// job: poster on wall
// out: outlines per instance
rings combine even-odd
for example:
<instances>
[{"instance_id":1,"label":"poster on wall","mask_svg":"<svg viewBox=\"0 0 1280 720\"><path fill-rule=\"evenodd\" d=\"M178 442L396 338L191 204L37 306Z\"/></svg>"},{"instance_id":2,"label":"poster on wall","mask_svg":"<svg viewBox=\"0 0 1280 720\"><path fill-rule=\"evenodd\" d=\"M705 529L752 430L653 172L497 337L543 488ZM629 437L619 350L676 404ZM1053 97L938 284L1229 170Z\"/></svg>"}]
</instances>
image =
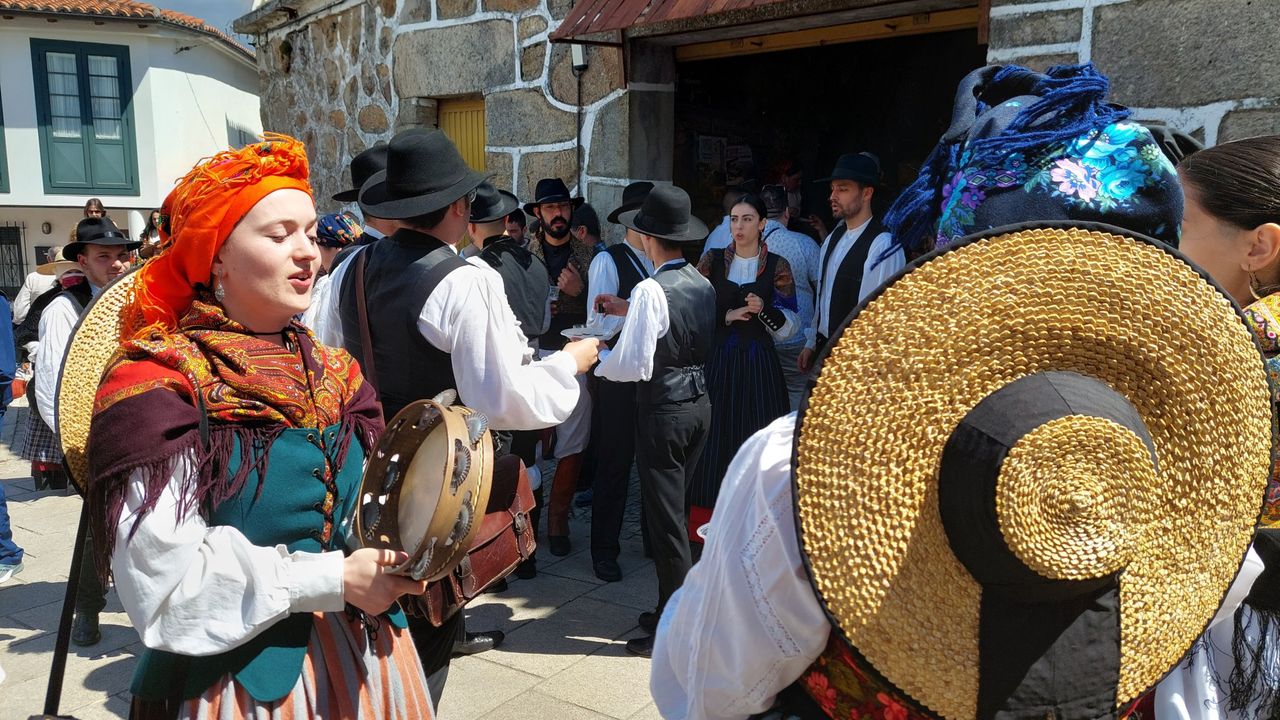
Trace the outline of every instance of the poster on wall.
<instances>
[{"instance_id":1,"label":"poster on wall","mask_svg":"<svg viewBox=\"0 0 1280 720\"><path fill-rule=\"evenodd\" d=\"M725 179L726 185L731 187L744 185L748 181L754 179L754 169L753 154L750 146L744 143L738 144L729 144L725 146Z\"/></svg>"}]
</instances>

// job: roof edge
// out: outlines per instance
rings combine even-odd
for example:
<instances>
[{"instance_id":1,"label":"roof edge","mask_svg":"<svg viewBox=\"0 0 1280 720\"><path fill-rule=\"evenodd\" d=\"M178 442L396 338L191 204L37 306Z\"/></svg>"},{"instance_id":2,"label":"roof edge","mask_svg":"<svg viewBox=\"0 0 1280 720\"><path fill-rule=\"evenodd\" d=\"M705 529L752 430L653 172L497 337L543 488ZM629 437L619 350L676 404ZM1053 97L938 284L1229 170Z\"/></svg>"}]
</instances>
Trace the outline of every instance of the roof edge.
<instances>
[{"instance_id":1,"label":"roof edge","mask_svg":"<svg viewBox=\"0 0 1280 720\"><path fill-rule=\"evenodd\" d=\"M146 16L124 15L104 13L91 13L69 10L61 10L14 8L0 6L0 15L24 16L91 21L97 23L128 23L136 25L145 25L154 24L211 38L217 41L227 49L256 64L255 51L230 36L199 19L204 25L198 26L165 15L163 10Z\"/></svg>"}]
</instances>

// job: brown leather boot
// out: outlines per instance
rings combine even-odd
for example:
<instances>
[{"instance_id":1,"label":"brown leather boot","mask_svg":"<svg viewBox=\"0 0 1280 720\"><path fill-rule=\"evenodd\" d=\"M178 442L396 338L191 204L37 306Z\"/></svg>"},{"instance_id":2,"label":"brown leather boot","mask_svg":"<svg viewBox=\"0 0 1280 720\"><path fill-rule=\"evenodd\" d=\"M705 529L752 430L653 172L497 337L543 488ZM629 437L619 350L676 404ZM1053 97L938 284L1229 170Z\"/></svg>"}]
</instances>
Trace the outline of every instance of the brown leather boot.
<instances>
[{"instance_id":1,"label":"brown leather boot","mask_svg":"<svg viewBox=\"0 0 1280 720\"><path fill-rule=\"evenodd\" d=\"M547 505L549 549L553 555L562 556L567 555L570 551L568 518L571 503L575 493L583 458L581 453L578 453L559 459L550 491Z\"/></svg>"}]
</instances>

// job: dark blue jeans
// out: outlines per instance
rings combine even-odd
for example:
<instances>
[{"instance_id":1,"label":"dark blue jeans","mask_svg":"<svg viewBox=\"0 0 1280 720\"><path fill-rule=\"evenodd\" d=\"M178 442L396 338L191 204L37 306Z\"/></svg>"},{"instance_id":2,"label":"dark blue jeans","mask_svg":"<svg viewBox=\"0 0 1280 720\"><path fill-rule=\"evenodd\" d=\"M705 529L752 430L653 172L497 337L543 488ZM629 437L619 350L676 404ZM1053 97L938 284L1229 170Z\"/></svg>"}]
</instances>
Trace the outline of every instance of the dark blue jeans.
<instances>
[{"instance_id":1,"label":"dark blue jeans","mask_svg":"<svg viewBox=\"0 0 1280 720\"><path fill-rule=\"evenodd\" d=\"M23 550L14 543L10 523L3 483L0 483L0 565L12 565L20 563L23 557Z\"/></svg>"}]
</instances>

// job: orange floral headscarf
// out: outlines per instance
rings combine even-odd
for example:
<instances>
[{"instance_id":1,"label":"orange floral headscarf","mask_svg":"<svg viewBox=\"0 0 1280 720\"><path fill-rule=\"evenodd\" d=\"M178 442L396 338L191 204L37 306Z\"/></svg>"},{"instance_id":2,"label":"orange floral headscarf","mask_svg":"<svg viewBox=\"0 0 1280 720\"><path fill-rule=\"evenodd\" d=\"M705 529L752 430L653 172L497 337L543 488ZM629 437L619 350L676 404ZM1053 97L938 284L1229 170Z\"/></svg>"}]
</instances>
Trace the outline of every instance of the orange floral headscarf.
<instances>
[{"instance_id":1,"label":"orange floral headscarf","mask_svg":"<svg viewBox=\"0 0 1280 720\"><path fill-rule=\"evenodd\" d=\"M280 189L297 189L312 195L308 179L309 168L304 146L299 140L283 135L267 133L262 141L237 150L224 151L200 163L178 182L162 204L161 251L141 268L122 314L121 339L125 341L158 332L169 333L177 329L178 323L197 296L197 288L210 285L213 261L221 247L238 222L265 196Z\"/></svg>"}]
</instances>

